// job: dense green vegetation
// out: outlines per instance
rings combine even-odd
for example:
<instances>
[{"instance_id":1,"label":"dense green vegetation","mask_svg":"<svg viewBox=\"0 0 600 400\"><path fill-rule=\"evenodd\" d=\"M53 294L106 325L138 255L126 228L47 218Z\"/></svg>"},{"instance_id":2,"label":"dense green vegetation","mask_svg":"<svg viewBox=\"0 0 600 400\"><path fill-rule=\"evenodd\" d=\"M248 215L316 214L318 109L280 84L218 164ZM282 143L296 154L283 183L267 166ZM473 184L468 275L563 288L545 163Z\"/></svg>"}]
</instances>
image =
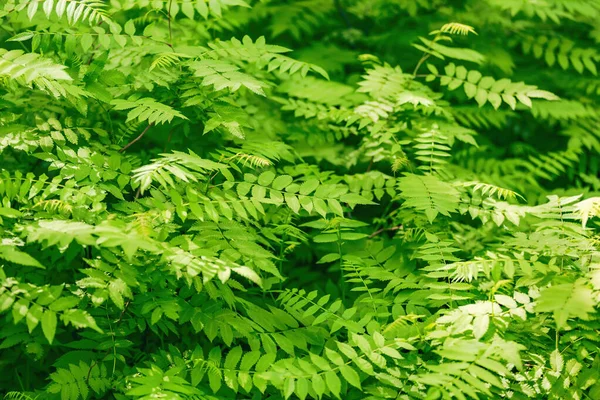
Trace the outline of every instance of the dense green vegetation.
<instances>
[{"instance_id":1,"label":"dense green vegetation","mask_svg":"<svg viewBox=\"0 0 600 400\"><path fill-rule=\"evenodd\" d=\"M432 399L600 399L600 234L599 124L600 0L0 0L0 395L8 399Z\"/></svg>"}]
</instances>

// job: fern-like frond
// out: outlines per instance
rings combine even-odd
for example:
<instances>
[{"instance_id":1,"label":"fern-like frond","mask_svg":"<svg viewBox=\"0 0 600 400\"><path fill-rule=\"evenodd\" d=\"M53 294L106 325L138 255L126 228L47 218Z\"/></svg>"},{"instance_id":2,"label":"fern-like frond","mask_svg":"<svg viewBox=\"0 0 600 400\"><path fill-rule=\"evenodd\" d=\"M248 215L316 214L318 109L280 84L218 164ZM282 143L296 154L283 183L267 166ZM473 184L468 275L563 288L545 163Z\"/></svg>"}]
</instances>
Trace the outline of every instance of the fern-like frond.
<instances>
[{"instance_id":1,"label":"fern-like frond","mask_svg":"<svg viewBox=\"0 0 600 400\"><path fill-rule=\"evenodd\" d=\"M53 199L49 200L43 200L35 204L33 208L38 208L47 211L64 214L71 214L73 211L73 206L67 202L57 199Z\"/></svg>"},{"instance_id":2,"label":"fern-like frond","mask_svg":"<svg viewBox=\"0 0 600 400\"><path fill-rule=\"evenodd\" d=\"M32 397L26 393L14 391L12 391L5 394L4 399L7 400L35 400L39 397L38 396Z\"/></svg>"},{"instance_id":3,"label":"fern-like frond","mask_svg":"<svg viewBox=\"0 0 600 400\"><path fill-rule=\"evenodd\" d=\"M468 25L456 22L452 22L444 25L439 29L439 32L446 33L462 35L466 36L470 33L477 35L477 34L473 27Z\"/></svg>"},{"instance_id":4,"label":"fern-like frond","mask_svg":"<svg viewBox=\"0 0 600 400\"><path fill-rule=\"evenodd\" d=\"M0 49L0 77L6 77L22 85L29 86L34 85L40 89L54 94L58 96L67 94L66 82L72 81L71 77L66 71L67 67L56 63L49 59L35 53L25 53L21 50L12 50Z\"/></svg>"},{"instance_id":5,"label":"fern-like frond","mask_svg":"<svg viewBox=\"0 0 600 400\"><path fill-rule=\"evenodd\" d=\"M199 16L205 20L218 18L219 20L237 7L250 8L250 4L243 0L191 0L167 1L162 0L150 3L142 2L133 2L134 5L140 7L148 7L149 4L154 9L160 10L172 18L181 18L182 16L191 20Z\"/></svg>"},{"instance_id":6,"label":"fern-like frond","mask_svg":"<svg viewBox=\"0 0 600 400\"><path fill-rule=\"evenodd\" d=\"M396 157L395 157L392 163L391 170L395 173L401 170L405 167L411 164L407 156L405 155L400 155Z\"/></svg>"},{"instance_id":7,"label":"fern-like frond","mask_svg":"<svg viewBox=\"0 0 600 400\"><path fill-rule=\"evenodd\" d=\"M529 163L528 168L530 172L541 178L550 180L557 176L564 174L567 170L578 162L580 158L580 149L571 149L569 150L554 152L532 156L529 159Z\"/></svg>"},{"instance_id":8,"label":"fern-like frond","mask_svg":"<svg viewBox=\"0 0 600 400\"><path fill-rule=\"evenodd\" d=\"M103 364L91 366L82 361L77 364L71 364L66 368L58 368L55 372L50 375L52 381L48 387L48 392L55 394L62 393L70 393L71 399L78 399L81 394L81 398L86 398L92 391L98 395L104 394L110 386L110 380L107 375L107 369ZM73 392L76 396L72 396Z\"/></svg>"},{"instance_id":9,"label":"fern-like frond","mask_svg":"<svg viewBox=\"0 0 600 400\"><path fill-rule=\"evenodd\" d=\"M420 319L424 317L424 315L410 314L402 315L397 318L386 326L383 330L383 334L392 334L401 329L411 324L415 323Z\"/></svg>"},{"instance_id":10,"label":"fern-like frond","mask_svg":"<svg viewBox=\"0 0 600 400\"><path fill-rule=\"evenodd\" d=\"M572 10L585 15L597 15L597 10L584 2L570 0L564 1L560 0L556 1L540 3L532 3L527 1L515 0L488 0L489 4L504 10L509 11L513 16L521 13L530 18L534 17L539 18L543 21L551 21L559 24L561 20L570 18Z\"/></svg>"},{"instance_id":11,"label":"fern-like frond","mask_svg":"<svg viewBox=\"0 0 600 400\"><path fill-rule=\"evenodd\" d=\"M557 96L547 91L541 90L533 85L527 85L523 82L513 82L506 78L500 80L496 80L488 76L484 77L479 71L475 70L468 71L464 66L457 66L453 63L446 65L443 74L439 74L436 68L429 64L431 74L428 79L432 80L439 76L441 85L447 87L450 91L455 90L462 86L467 97L475 99L480 107L489 102L494 108L498 109L503 102L507 104L514 110L517 104L517 100L524 105L530 108L532 107L532 98L542 98L546 100L558 100Z\"/></svg>"},{"instance_id":12,"label":"fern-like frond","mask_svg":"<svg viewBox=\"0 0 600 400\"><path fill-rule=\"evenodd\" d=\"M585 69L595 75L597 75L597 64L600 59L600 54L595 48L579 48L575 46L575 42L561 37L554 37L550 38L546 36L541 35L536 37L528 37L522 43L522 50L527 55L531 54L536 58L542 58L550 66L554 66L557 62L564 71L571 66L579 73L583 73Z\"/></svg>"},{"instance_id":13,"label":"fern-like frond","mask_svg":"<svg viewBox=\"0 0 600 400\"><path fill-rule=\"evenodd\" d=\"M228 159L239 163L244 166L248 165L254 168L264 168L272 165L271 161L265 158L258 155L254 155L242 153L237 153L232 156Z\"/></svg>"},{"instance_id":14,"label":"fern-like frond","mask_svg":"<svg viewBox=\"0 0 600 400\"><path fill-rule=\"evenodd\" d=\"M228 62L220 60L203 60L190 63L189 66L194 72L195 76L202 78L202 86L213 86L216 91L227 88L231 91L234 92L244 87L259 95L265 96L264 88L269 84L260 81L248 74L241 72L238 67Z\"/></svg>"},{"instance_id":15,"label":"fern-like frond","mask_svg":"<svg viewBox=\"0 0 600 400\"><path fill-rule=\"evenodd\" d=\"M376 65L372 68L368 69L366 75L363 75L363 80L358 83L359 87L358 92L367 93L376 98L389 98L406 90L407 85L410 80L410 75L403 72L401 68L397 66L395 67L386 64L384 65Z\"/></svg>"},{"instance_id":16,"label":"fern-like frond","mask_svg":"<svg viewBox=\"0 0 600 400\"><path fill-rule=\"evenodd\" d=\"M560 121L579 120L589 118L596 118L599 114L597 110L590 106L578 101L570 100L560 100L551 102L543 101L534 101L531 110L532 114L537 118L552 121Z\"/></svg>"},{"instance_id":17,"label":"fern-like frond","mask_svg":"<svg viewBox=\"0 0 600 400\"><path fill-rule=\"evenodd\" d=\"M175 117L187 120L187 117L175 109L159 102L151 98L143 98L137 99L131 98L126 100L120 99L116 99L111 102L115 110L130 110L127 115L127 122L134 120L141 122L143 121L147 121L151 124L163 124L172 121Z\"/></svg>"},{"instance_id":18,"label":"fern-like frond","mask_svg":"<svg viewBox=\"0 0 600 400\"><path fill-rule=\"evenodd\" d=\"M584 226L585 228L589 219L594 217L600 215L600 197L593 197L577 203L574 205L576 211L579 215L581 219L583 228Z\"/></svg>"},{"instance_id":19,"label":"fern-like frond","mask_svg":"<svg viewBox=\"0 0 600 400\"><path fill-rule=\"evenodd\" d=\"M192 152L188 154L175 151L169 154L161 154L161 157L156 159L150 164L140 167L133 171L133 180L140 185L140 191L143 193L153 182L157 182L163 187L168 190L176 186L174 178L179 179L186 183L193 182L200 180L207 180L206 171L212 171L225 170L227 166L212 161L200 158Z\"/></svg>"},{"instance_id":20,"label":"fern-like frond","mask_svg":"<svg viewBox=\"0 0 600 400\"><path fill-rule=\"evenodd\" d=\"M432 129L419 134L414 140L414 145L412 146L415 151L416 158L421 164L419 168L430 173L442 168L449 161L451 147L449 145L448 137L442 134L436 124Z\"/></svg>"},{"instance_id":21,"label":"fern-like frond","mask_svg":"<svg viewBox=\"0 0 600 400\"><path fill-rule=\"evenodd\" d=\"M269 72L276 71L281 73L294 74L299 72L301 76L305 76L311 70L328 79L328 75L326 71L320 67L314 64L301 62L293 59L282 54L290 51L289 49L279 46L266 44L265 37L260 37L254 42L249 36L245 36L241 41L235 38L228 41L216 41L208 44L210 50L205 55L214 59L230 57L235 59L239 59L254 63L262 68L266 68Z\"/></svg>"},{"instance_id":22,"label":"fern-like frond","mask_svg":"<svg viewBox=\"0 0 600 400\"><path fill-rule=\"evenodd\" d=\"M444 182L435 176L431 175L426 175L422 176L413 174L407 174L403 177L398 179L398 187L400 191L400 197L406 200L402 207L409 207L424 212L428 220L431 222L440 214L448 216L450 212L456 211L459 201L459 193L451 184Z\"/></svg>"},{"instance_id":23,"label":"fern-like frond","mask_svg":"<svg viewBox=\"0 0 600 400\"><path fill-rule=\"evenodd\" d=\"M167 68L172 67L179 64L181 60L191 57L187 54L183 53L170 52L166 52L160 54L155 58L150 66L149 70L151 71L156 68Z\"/></svg>"},{"instance_id":24,"label":"fern-like frond","mask_svg":"<svg viewBox=\"0 0 600 400\"><path fill-rule=\"evenodd\" d=\"M516 192L509 189L486 183L473 181L469 182L465 182L461 183L462 186L467 187L473 187L473 191L480 191L482 195L487 195L492 196L496 195L500 199L514 199L518 197L524 199L521 195Z\"/></svg>"},{"instance_id":25,"label":"fern-like frond","mask_svg":"<svg viewBox=\"0 0 600 400\"><path fill-rule=\"evenodd\" d=\"M65 17L70 25L74 25L79 22L88 21L90 25L100 22L110 22L110 18L105 9L106 5L103 1L95 0L44 0L40 1L36 0L30 0L21 4L20 7L27 7L27 15L31 21L40 7L48 19L54 14L60 19Z\"/></svg>"},{"instance_id":26,"label":"fern-like frond","mask_svg":"<svg viewBox=\"0 0 600 400\"><path fill-rule=\"evenodd\" d=\"M459 123L465 126L476 128L483 128L487 129L492 128L502 129L506 124L508 119L516 113L511 110L501 109L496 110L491 107L466 106L457 106L452 108L451 112Z\"/></svg>"}]
</instances>

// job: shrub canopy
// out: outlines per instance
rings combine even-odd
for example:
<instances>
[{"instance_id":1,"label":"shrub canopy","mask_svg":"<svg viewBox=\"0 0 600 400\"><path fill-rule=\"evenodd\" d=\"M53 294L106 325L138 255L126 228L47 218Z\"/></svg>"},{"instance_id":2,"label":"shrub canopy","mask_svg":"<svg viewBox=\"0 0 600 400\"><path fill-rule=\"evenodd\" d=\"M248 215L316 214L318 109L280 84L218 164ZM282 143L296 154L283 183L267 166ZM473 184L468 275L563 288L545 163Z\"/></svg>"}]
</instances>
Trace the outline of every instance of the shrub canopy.
<instances>
[{"instance_id":1,"label":"shrub canopy","mask_svg":"<svg viewBox=\"0 0 600 400\"><path fill-rule=\"evenodd\" d=\"M599 81L600 0L0 0L0 392L10 399L272 399L600 399L600 304L599 213Z\"/></svg>"}]
</instances>

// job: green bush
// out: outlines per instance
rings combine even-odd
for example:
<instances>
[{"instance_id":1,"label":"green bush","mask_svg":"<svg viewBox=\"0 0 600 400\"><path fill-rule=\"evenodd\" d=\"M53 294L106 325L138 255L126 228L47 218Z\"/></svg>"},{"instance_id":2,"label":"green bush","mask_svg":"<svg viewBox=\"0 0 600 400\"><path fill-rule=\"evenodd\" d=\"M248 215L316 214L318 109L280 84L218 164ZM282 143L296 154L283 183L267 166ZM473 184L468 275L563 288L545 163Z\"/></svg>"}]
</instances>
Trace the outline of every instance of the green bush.
<instances>
[{"instance_id":1,"label":"green bush","mask_svg":"<svg viewBox=\"0 0 600 400\"><path fill-rule=\"evenodd\" d=\"M600 0L1 0L0 17L0 393L8 399L496 399L600 399L600 239L596 215L600 214L599 125Z\"/></svg>"}]
</instances>

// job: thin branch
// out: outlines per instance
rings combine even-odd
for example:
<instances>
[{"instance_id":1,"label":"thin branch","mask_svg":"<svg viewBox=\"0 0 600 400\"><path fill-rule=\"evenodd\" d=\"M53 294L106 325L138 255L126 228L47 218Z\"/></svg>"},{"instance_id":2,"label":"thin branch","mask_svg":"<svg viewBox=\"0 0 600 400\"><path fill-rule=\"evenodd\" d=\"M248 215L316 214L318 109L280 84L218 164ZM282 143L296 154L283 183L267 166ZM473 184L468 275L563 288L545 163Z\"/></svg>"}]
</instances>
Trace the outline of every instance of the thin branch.
<instances>
[{"instance_id":1,"label":"thin branch","mask_svg":"<svg viewBox=\"0 0 600 400\"><path fill-rule=\"evenodd\" d=\"M154 123L150 123L142 132L141 134L134 139L119 150L119 152L123 152L128 148L134 144L142 138L153 125L154 127Z\"/></svg>"},{"instance_id":2,"label":"thin branch","mask_svg":"<svg viewBox=\"0 0 600 400\"><path fill-rule=\"evenodd\" d=\"M122 319L130 303L130 300L128 300L124 306L124 307L116 323L119 323Z\"/></svg>"},{"instance_id":3,"label":"thin branch","mask_svg":"<svg viewBox=\"0 0 600 400\"><path fill-rule=\"evenodd\" d=\"M168 23L169 37L170 47L172 47L173 40L172 39L172 34L171 17L171 13L170 15L171 10L172 0L170 0L168 6Z\"/></svg>"},{"instance_id":4,"label":"thin branch","mask_svg":"<svg viewBox=\"0 0 600 400\"><path fill-rule=\"evenodd\" d=\"M418 71L424 62L429 58L430 58L431 54L425 53L423 55L418 62L413 72L413 77L416 77ZM439 40L440 40L441 32L438 32L438 33L434 38L432 42L435 43Z\"/></svg>"},{"instance_id":5,"label":"thin branch","mask_svg":"<svg viewBox=\"0 0 600 400\"><path fill-rule=\"evenodd\" d=\"M90 65L92 62L94 58L94 54L96 50L100 47L100 43L98 43L92 51L90 57L87 62L86 65ZM104 20L103 20L96 26L101 26L104 22Z\"/></svg>"},{"instance_id":6,"label":"thin branch","mask_svg":"<svg viewBox=\"0 0 600 400\"><path fill-rule=\"evenodd\" d=\"M88 372L86 380L86 382L89 386L89 382L91 375L92 369L99 363L97 362L99 361L95 360L94 361L91 365Z\"/></svg>"},{"instance_id":7,"label":"thin branch","mask_svg":"<svg viewBox=\"0 0 600 400\"><path fill-rule=\"evenodd\" d=\"M403 228L403 225L400 225L389 228L382 228L369 235L369 238L372 238L386 231L394 231L399 230Z\"/></svg>"},{"instance_id":8,"label":"thin branch","mask_svg":"<svg viewBox=\"0 0 600 400\"><path fill-rule=\"evenodd\" d=\"M374 157L371 157L368 167L366 171L366 172L370 172L371 168L372 168L374 160Z\"/></svg>"},{"instance_id":9,"label":"thin branch","mask_svg":"<svg viewBox=\"0 0 600 400\"><path fill-rule=\"evenodd\" d=\"M430 56L429 54L424 54L418 62L413 72L413 77L416 77L418 71L422 65Z\"/></svg>"}]
</instances>

